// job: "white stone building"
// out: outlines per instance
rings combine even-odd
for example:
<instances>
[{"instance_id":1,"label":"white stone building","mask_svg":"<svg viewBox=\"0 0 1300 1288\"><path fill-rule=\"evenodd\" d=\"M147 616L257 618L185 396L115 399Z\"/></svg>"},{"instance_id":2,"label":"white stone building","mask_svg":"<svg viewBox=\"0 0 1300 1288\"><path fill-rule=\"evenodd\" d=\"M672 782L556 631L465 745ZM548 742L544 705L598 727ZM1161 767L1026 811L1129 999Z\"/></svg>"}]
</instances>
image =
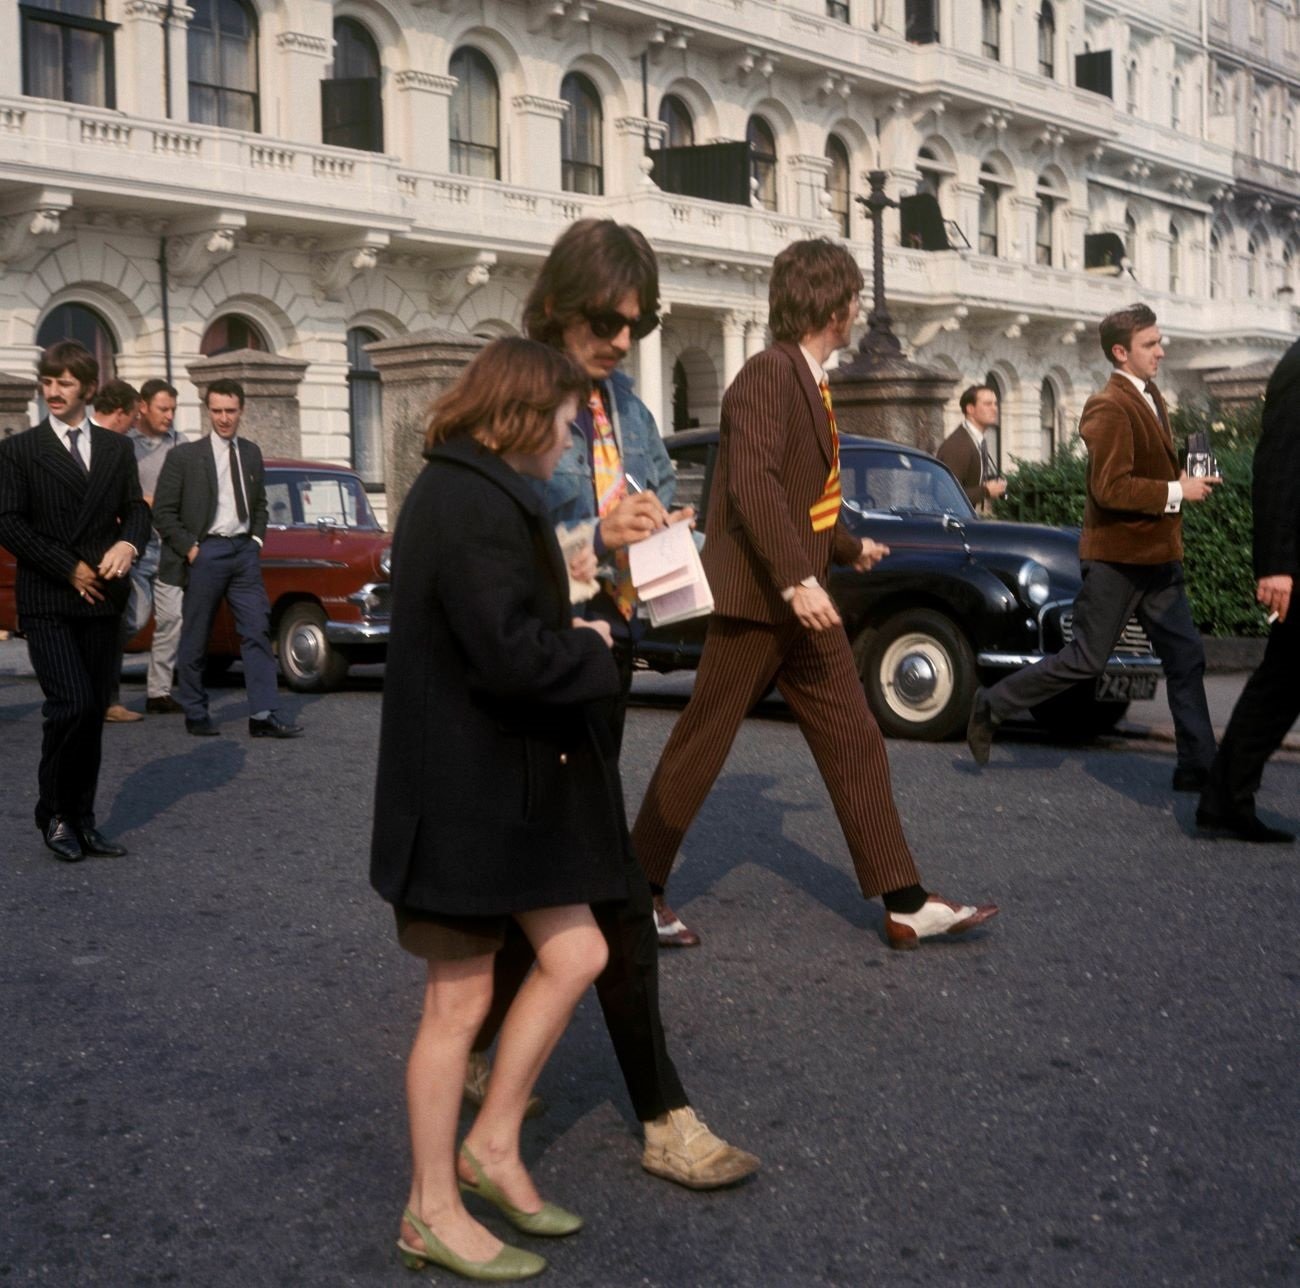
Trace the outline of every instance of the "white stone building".
<instances>
[{"instance_id":1,"label":"white stone building","mask_svg":"<svg viewBox=\"0 0 1300 1288\"><path fill-rule=\"evenodd\" d=\"M30 374L41 341L70 329L93 340L131 382L170 372L182 391L181 429L199 430L199 410L185 367L201 353L256 346L308 363L299 393L306 455L354 463L382 488L364 343L436 326L487 335L516 330L531 276L555 235L574 218L598 214L639 225L660 254L666 324L635 355L641 391L664 427L716 423L721 392L746 357L765 343L767 266L792 238L846 235L865 268L871 264L868 224L854 203L873 167L886 171L890 196L932 192L959 250L904 246L898 214L887 221L886 284L898 328L916 359L951 372L956 391L991 372L1003 393L1002 455L1038 459L1072 433L1084 397L1106 377L1094 325L1106 311L1140 297L1154 305L1171 340L1166 385L1195 394L1205 373L1275 357L1295 334L1297 20L1293 0L688 0L670 7L639 0L241 0L32 0L0 6L0 372ZM646 151L668 146L652 173Z\"/></svg>"}]
</instances>

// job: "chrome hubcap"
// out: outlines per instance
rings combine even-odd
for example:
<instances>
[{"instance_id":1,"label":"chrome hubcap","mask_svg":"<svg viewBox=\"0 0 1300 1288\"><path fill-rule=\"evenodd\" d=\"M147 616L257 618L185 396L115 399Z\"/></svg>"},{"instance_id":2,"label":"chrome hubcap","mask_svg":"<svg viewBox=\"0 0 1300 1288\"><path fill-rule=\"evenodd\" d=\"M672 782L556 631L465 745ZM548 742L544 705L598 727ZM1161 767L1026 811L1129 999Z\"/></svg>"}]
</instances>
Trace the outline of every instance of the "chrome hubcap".
<instances>
[{"instance_id":1,"label":"chrome hubcap","mask_svg":"<svg viewBox=\"0 0 1300 1288\"><path fill-rule=\"evenodd\" d=\"M289 636L289 660L294 670L301 675L316 674L322 667L325 654L326 642L320 628L312 623L303 623L296 626Z\"/></svg>"},{"instance_id":2,"label":"chrome hubcap","mask_svg":"<svg viewBox=\"0 0 1300 1288\"><path fill-rule=\"evenodd\" d=\"M885 651L880 663L880 678L883 695L891 710L901 718L916 723L928 721L943 711L953 698L956 686L952 661L938 640L924 633L908 633L893 641Z\"/></svg>"}]
</instances>

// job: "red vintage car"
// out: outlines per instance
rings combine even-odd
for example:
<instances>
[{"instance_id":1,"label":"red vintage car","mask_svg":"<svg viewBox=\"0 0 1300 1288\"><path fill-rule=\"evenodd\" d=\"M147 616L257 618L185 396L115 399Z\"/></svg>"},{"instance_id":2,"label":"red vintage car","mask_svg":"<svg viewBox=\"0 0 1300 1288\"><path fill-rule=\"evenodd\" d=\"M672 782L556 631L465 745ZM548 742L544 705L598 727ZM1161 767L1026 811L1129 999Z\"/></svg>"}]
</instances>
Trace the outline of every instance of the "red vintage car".
<instances>
[{"instance_id":1,"label":"red vintage car","mask_svg":"<svg viewBox=\"0 0 1300 1288\"><path fill-rule=\"evenodd\" d=\"M368 503L361 479L349 468L316 462L273 459L266 461L266 487L269 515L266 540L261 553L263 576L271 606L271 627L284 680L289 687L302 693L339 687L351 664L384 662L389 631L391 535L381 529ZM223 604L214 623L208 650L208 669L220 672L239 658L239 640L229 609ZM0 629L18 633L14 597L15 559L0 546ZM127 645L132 653L149 648L152 622Z\"/></svg>"}]
</instances>

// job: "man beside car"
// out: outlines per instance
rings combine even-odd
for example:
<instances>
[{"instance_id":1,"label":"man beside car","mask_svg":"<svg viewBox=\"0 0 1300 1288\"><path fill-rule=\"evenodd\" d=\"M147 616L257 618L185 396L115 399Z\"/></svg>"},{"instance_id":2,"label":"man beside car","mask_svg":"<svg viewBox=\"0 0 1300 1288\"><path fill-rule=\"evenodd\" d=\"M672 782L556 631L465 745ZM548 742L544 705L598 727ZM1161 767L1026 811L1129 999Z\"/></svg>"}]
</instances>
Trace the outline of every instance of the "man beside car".
<instances>
[{"instance_id":1,"label":"man beside car","mask_svg":"<svg viewBox=\"0 0 1300 1288\"><path fill-rule=\"evenodd\" d=\"M155 493L154 520L163 542L158 578L165 584L183 588L182 625L178 651L179 698L188 734L212 737L220 733L210 714L203 676L209 634L222 599L228 604L238 630L247 697L250 737L295 738L304 731L278 715L277 668L269 634L270 606L261 571L260 553L268 518L263 461L257 445L237 435L245 406L244 387L232 379L217 379L205 389L204 402L211 428L209 436L172 448L163 463Z\"/></svg>"},{"instance_id":2,"label":"man beside car","mask_svg":"<svg viewBox=\"0 0 1300 1288\"><path fill-rule=\"evenodd\" d=\"M182 619L182 592L179 586L170 585L158 577L162 541L155 527L147 547L132 571L133 593L129 614L131 635L144 628L152 613L154 626L146 684L146 713L158 715L180 713L181 707L171 693ZM129 433L134 448L141 487L147 503L153 506L158 479L167 455L181 442L173 424L177 406L177 389L162 379L150 379L140 388L142 403L137 424Z\"/></svg>"},{"instance_id":3,"label":"man beside car","mask_svg":"<svg viewBox=\"0 0 1300 1288\"><path fill-rule=\"evenodd\" d=\"M974 693L967 740L976 763L987 765L996 728L1006 720L1082 682L1096 682L1129 620L1135 613L1163 664L1177 747L1173 791L1202 791L1215 754L1215 740L1204 689L1205 654L1184 586L1181 505L1208 499L1220 478L1181 475L1164 399L1154 381L1165 351L1155 313L1142 303L1109 314L1099 326L1100 346L1114 369L1107 386L1087 400L1079 426L1088 454L1085 514L1079 549L1084 581L1074 606L1071 640L1059 651Z\"/></svg>"},{"instance_id":4,"label":"man beside car","mask_svg":"<svg viewBox=\"0 0 1300 1288\"><path fill-rule=\"evenodd\" d=\"M988 430L998 423L999 405L996 392L988 385L977 384L969 387L962 393L960 400L962 423L941 444L935 456L953 472L976 512L987 514L993 501L1003 496L1008 485L996 465L989 450L986 437Z\"/></svg>"}]
</instances>

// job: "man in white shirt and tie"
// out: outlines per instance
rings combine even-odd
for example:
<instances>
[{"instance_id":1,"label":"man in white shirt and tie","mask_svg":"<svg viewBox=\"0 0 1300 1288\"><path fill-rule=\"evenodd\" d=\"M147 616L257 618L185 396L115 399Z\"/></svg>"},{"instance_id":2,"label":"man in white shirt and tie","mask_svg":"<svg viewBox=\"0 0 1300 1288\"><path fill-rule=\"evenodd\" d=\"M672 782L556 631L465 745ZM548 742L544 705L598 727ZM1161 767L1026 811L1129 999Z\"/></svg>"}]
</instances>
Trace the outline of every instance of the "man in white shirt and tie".
<instances>
[{"instance_id":1,"label":"man in white shirt and tie","mask_svg":"<svg viewBox=\"0 0 1300 1288\"><path fill-rule=\"evenodd\" d=\"M962 424L944 440L936 454L938 459L952 471L975 509L987 514L991 502L1005 494L1007 484L993 460L988 448L986 432L998 422L999 404L996 392L989 385L977 384L967 388L961 395Z\"/></svg>"},{"instance_id":2,"label":"man in white shirt and tie","mask_svg":"<svg viewBox=\"0 0 1300 1288\"><path fill-rule=\"evenodd\" d=\"M154 520L163 545L158 577L164 584L185 586L180 643L177 654L178 698L185 714L188 733L210 737L219 731L209 712L202 676L213 619L224 597L238 627L248 701L250 737L293 738L303 730L277 715L277 670L269 633L270 607L261 574L260 551L268 522L262 456L257 445L237 436L244 405L244 389L235 380L215 380L204 393L212 431L207 438L175 447L164 461L155 493Z\"/></svg>"}]
</instances>

